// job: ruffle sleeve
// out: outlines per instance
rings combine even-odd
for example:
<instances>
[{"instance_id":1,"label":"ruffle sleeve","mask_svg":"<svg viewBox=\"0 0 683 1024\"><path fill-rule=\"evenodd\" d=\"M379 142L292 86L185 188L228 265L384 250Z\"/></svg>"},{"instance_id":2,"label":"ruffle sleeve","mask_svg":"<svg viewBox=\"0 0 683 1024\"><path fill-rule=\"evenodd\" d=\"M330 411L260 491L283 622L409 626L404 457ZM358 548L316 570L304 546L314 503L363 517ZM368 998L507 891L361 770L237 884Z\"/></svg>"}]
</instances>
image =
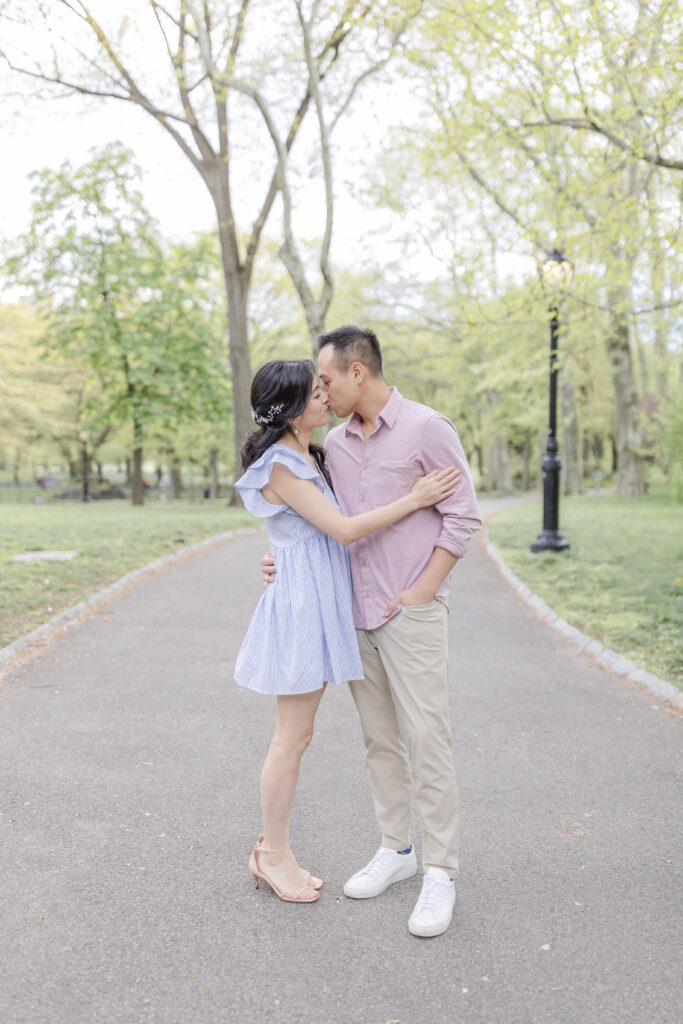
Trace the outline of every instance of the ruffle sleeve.
<instances>
[{"instance_id":1,"label":"ruffle sleeve","mask_svg":"<svg viewBox=\"0 0 683 1024\"><path fill-rule=\"evenodd\" d=\"M273 444L255 462L251 464L241 478L234 485L242 498L245 508L252 514L261 518L272 516L290 507L282 504L272 504L263 497L261 490L270 480L273 465L277 463L284 465L300 479L313 479L320 488L320 475L310 464L304 456L283 445Z\"/></svg>"}]
</instances>

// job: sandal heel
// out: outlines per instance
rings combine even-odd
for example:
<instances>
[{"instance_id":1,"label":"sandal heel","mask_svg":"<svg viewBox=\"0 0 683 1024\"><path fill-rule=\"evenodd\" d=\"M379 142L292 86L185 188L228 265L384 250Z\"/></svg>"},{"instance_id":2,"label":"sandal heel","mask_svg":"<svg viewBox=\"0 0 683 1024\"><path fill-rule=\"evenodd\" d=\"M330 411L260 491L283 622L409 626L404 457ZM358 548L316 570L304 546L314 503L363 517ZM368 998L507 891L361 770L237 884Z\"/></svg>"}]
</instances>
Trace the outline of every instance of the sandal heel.
<instances>
[{"instance_id":1,"label":"sandal heel","mask_svg":"<svg viewBox=\"0 0 683 1024\"><path fill-rule=\"evenodd\" d=\"M249 870L254 879L255 889L259 889L259 881L262 877L277 897L286 902L301 903L309 903L317 901L319 894L317 890L305 883L294 888L284 891L260 868L257 858L258 853L263 851L263 836L260 836L250 858L249 865ZM266 851L279 853L290 852L283 849L275 851Z\"/></svg>"}]
</instances>

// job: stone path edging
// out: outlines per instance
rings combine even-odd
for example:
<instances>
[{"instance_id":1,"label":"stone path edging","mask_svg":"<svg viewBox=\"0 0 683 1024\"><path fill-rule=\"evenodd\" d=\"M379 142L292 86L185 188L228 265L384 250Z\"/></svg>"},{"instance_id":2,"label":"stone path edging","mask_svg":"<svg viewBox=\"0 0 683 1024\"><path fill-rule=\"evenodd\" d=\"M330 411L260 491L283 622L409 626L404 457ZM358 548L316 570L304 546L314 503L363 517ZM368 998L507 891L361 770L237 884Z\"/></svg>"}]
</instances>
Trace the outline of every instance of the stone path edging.
<instances>
[{"instance_id":1,"label":"stone path edging","mask_svg":"<svg viewBox=\"0 0 683 1024\"><path fill-rule=\"evenodd\" d=\"M29 633L10 644L0 649L0 681L4 678L6 673L14 666L20 654L35 646L40 648L90 614L96 606L119 595L132 584L150 575L187 556L234 537L258 532L259 527L247 527L213 535L198 542L181 548L133 570L105 588L98 591L83 601L63 611Z\"/></svg>"},{"instance_id":2,"label":"stone path edging","mask_svg":"<svg viewBox=\"0 0 683 1024\"><path fill-rule=\"evenodd\" d=\"M496 565L501 575L524 602L545 622L557 633L577 646L603 666L639 684L664 700L683 710L683 693L670 683L640 667L630 660L603 645L597 640L582 632L560 617L540 596L536 594L512 572L493 543L489 539L486 527L483 533L483 548Z\"/></svg>"}]
</instances>

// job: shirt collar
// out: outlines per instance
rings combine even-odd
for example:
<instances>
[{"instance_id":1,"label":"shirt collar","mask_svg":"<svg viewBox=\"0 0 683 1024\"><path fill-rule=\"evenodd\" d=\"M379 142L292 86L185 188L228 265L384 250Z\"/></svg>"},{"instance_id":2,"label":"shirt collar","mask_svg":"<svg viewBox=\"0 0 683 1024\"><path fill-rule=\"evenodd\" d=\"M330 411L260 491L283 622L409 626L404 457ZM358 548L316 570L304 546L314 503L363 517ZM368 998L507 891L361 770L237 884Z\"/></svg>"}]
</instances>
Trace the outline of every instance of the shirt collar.
<instances>
[{"instance_id":1,"label":"shirt collar","mask_svg":"<svg viewBox=\"0 0 683 1024\"><path fill-rule=\"evenodd\" d=\"M395 386L391 386L389 389L391 393L387 402L383 408L377 415L378 429L381 422L390 429L393 427L397 419L403 399L403 397ZM353 435L362 436L362 432L361 421L358 413L353 413L346 425L346 436Z\"/></svg>"}]
</instances>

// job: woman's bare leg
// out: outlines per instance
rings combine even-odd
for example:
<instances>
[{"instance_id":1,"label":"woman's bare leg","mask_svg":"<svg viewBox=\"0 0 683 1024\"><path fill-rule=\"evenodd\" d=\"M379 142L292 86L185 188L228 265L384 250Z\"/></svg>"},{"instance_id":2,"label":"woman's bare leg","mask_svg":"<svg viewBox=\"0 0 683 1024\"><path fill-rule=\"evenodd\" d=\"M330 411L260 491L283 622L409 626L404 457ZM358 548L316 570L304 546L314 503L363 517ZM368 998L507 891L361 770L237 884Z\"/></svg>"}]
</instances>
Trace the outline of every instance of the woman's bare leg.
<instances>
[{"instance_id":1,"label":"woman's bare leg","mask_svg":"<svg viewBox=\"0 0 683 1024\"><path fill-rule=\"evenodd\" d=\"M282 889L293 888L302 883L301 873L289 848L288 837L289 821L298 778L301 758L312 738L315 717L326 683L319 690L308 694L277 697L277 725L263 767L260 780L264 834L263 848L259 855L259 861Z\"/></svg>"}]
</instances>

